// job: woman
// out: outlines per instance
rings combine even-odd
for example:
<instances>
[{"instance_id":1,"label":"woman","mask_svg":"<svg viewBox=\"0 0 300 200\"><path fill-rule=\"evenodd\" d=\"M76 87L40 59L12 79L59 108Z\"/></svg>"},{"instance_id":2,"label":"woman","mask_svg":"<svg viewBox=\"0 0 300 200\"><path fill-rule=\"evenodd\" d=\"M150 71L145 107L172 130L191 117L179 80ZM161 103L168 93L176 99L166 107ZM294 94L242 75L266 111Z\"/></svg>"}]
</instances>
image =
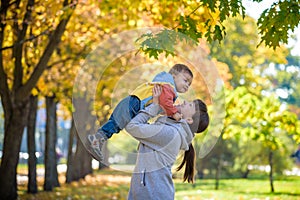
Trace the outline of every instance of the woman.
<instances>
[{"instance_id":1,"label":"woman","mask_svg":"<svg viewBox=\"0 0 300 200\"><path fill-rule=\"evenodd\" d=\"M192 102L185 102L177 107L182 115L182 119L178 122L165 116L160 117L152 124L148 124L148 120L158 114L160 110L159 101L159 96L161 93L161 89L159 86L155 86L153 90L153 104L141 111L126 127L126 131L135 138L140 141L136 165L132 176L130 189L128 197L129 200L148 200L153 199L162 200L173 200L175 194L171 168L180 150L185 150L184 158L178 169L179 171L185 164L184 181L193 182L194 172L194 160L195 156L193 147L191 143L195 133L203 132L207 128L209 121L206 105L200 100L196 100Z\"/></svg>"}]
</instances>

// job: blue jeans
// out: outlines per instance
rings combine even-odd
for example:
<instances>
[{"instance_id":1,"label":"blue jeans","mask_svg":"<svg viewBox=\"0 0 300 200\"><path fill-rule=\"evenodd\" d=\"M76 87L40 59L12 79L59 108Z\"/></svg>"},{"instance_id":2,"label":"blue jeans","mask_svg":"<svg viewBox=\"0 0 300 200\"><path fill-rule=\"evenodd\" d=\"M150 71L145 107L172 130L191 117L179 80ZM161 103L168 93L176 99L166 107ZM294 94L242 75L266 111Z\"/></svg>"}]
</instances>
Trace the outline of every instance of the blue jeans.
<instances>
[{"instance_id":1,"label":"blue jeans","mask_svg":"<svg viewBox=\"0 0 300 200\"><path fill-rule=\"evenodd\" d=\"M140 109L140 101L138 97L134 96L127 96L127 97L120 101L114 110L108 121L102 126L101 126L99 130L103 132L109 139L113 134L117 133L125 127L131 120L133 118L137 115Z\"/></svg>"}]
</instances>

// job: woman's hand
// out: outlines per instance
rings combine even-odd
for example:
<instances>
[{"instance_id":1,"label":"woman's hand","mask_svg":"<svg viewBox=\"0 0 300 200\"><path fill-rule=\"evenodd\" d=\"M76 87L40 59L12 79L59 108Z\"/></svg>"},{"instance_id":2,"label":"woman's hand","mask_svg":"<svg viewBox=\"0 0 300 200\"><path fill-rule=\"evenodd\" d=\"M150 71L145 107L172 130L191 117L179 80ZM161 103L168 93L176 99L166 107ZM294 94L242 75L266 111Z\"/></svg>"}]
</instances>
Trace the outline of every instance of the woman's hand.
<instances>
[{"instance_id":1,"label":"woman's hand","mask_svg":"<svg viewBox=\"0 0 300 200\"><path fill-rule=\"evenodd\" d=\"M173 118L177 121L181 120L183 116L183 115L177 112L173 115Z\"/></svg>"},{"instance_id":2,"label":"woman's hand","mask_svg":"<svg viewBox=\"0 0 300 200\"><path fill-rule=\"evenodd\" d=\"M156 84L155 84L152 90L153 94L153 103L155 104L159 104L159 97L161 94L162 90L160 85Z\"/></svg>"}]
</instances>

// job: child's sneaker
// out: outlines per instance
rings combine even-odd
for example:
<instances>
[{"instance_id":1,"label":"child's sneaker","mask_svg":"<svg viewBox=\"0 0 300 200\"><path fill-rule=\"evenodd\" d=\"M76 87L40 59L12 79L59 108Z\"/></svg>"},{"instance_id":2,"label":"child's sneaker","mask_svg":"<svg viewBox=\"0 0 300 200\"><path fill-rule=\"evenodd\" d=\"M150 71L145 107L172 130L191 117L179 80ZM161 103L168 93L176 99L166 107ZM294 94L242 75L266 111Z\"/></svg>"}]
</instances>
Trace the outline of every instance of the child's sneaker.
<instances>
[{"instance_id":1,"label":"child's sneaker","mask_svg":"<svg viewBox=\"0 0 300 200\"><path fill-rule=\"evenodd\" d=\"M103 153L102 152L102 148L107 139L107 137L103 132L99 131L96 134L92 135L93 134L89 135L88 136L87 140L88 139L90 147L92 152L91 152L93 157L97 160L101 162L103 161L104 157Z\"/></svg>"}]
</instances>

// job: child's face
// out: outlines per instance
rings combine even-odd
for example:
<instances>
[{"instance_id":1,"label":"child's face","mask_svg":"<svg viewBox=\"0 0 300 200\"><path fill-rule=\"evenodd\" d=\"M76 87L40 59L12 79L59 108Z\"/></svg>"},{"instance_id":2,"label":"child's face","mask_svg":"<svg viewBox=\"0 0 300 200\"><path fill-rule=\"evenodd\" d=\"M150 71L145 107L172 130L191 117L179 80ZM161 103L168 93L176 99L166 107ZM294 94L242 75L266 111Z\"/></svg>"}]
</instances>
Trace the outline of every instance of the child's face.
<instances>
[{"instance_id":1,"label":"child's face","mask_svg":"<svg viewBox=\"0 0 300 200\"><path fill-rule=\"evenodd\" d=\"M174 79L175 85L177 92L182 93L184 93L188 91L189 87L190 86L192 81L192 77L190 76L191 75L185 72L180 72L182 73L179 73L175 75L173 75Z\"/></svg>"}]
</instances>

